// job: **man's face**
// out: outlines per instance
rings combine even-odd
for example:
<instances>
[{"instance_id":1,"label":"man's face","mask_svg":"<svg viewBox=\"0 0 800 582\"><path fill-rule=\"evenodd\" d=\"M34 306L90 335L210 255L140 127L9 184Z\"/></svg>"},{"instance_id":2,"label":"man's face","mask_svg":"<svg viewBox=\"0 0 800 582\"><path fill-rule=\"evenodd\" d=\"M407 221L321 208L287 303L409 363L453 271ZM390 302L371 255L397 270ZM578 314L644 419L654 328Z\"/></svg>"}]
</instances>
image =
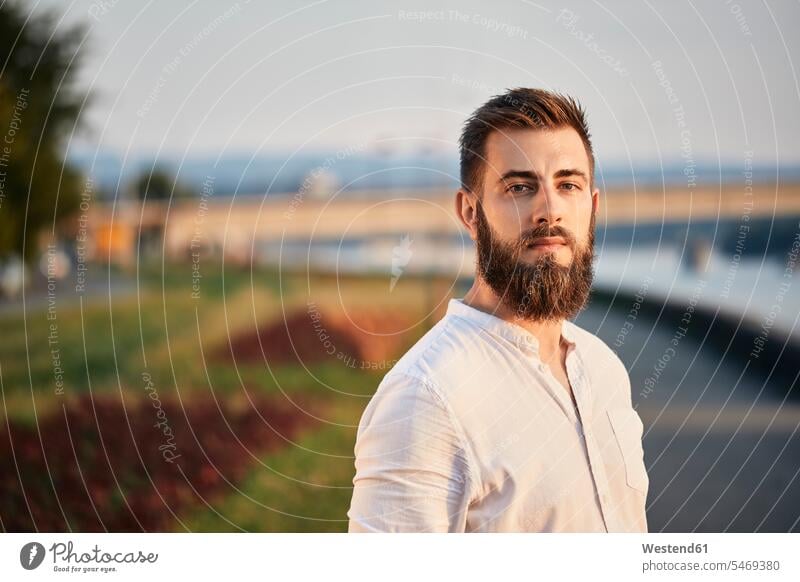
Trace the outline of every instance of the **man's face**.
<instances>
[{"instance_id":1,"label":"man's face","mask_svg":"<svg viewBox=\"0 0 800 582\"><path fill-rule=\"evenodd\" d=\"M487 141L482 199L477 208L477 243L479 273L501 300L521 318L534 321L553 321L574 317L586 303L591 286L597 192L591 192L589 158L579 134L572 127L553 130L521 129L491 133Z\"/></svg>"}]
</instances>

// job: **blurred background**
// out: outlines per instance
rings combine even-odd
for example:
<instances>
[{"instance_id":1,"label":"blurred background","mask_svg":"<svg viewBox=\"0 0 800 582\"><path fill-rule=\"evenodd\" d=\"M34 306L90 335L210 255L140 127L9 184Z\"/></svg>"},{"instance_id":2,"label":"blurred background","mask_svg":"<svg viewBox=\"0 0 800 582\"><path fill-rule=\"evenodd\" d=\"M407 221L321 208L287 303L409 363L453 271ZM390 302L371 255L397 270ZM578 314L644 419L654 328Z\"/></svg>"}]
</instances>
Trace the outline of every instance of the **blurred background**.
<instances>
[{"instance_id":1,"label":"blurred background","mask_svg":"<svg viewBox=\"0 0 800 582\"><path fill-rule=\"evenodd\" d=\"M596 276L591 302L575 321L615 349L630 371L634 405L645 422L645 459L651 482L647 508L650 531L798 531L800 527L800 400L800 282L800 85L795 67L800 41L789 25L800 17L798 3L733 1L706 3L396 2L233 2L31 1L0 4L0 421L0 529L14 531L345 531L353 474L353 448L359 416L386 371L443 315L450 297L461 297L473 280L474 249L454 214L458 134L467 115L492 95L514 86L544 87L577 96L588 111L597 157L602 212L598 220Z\"/></svg>"}]
</instances>

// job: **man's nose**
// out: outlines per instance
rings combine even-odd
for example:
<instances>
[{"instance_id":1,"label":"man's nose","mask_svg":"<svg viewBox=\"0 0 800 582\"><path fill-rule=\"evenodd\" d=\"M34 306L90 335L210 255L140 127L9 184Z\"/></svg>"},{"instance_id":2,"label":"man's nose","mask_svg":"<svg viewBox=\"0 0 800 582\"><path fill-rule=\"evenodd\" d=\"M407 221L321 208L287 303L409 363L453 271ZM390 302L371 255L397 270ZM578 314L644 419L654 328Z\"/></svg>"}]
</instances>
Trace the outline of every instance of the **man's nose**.
<instances>
[{"instance_id":1,"label":"man's nose","mask_svg":"<svg viewBox=\"0 0 800 582\"><path fill-rule=\"evenodd\" d=\"M560 225L564 216L566 203L553 187L546 186L541 189L539 196L535 197L534 215L533 222L538 226L547 223L550 227Z\"/></svg>"}]
</instances>

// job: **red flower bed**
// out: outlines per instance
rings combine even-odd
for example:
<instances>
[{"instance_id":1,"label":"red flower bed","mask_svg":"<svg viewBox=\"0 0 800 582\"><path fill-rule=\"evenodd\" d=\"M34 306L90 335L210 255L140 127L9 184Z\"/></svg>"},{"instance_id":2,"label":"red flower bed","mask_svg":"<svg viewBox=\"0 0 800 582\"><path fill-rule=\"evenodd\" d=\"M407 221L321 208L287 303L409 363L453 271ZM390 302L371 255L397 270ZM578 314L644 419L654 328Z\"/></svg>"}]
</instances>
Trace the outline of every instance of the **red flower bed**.
<instances>
[{"instance_id":1,"label":"red flower bed","mask_svg":"<svg viewBox=\"0 0 800 582\"><path fill-rule=\"evenodd\" d=\"M338 361L353 368L377 369L370 364L385 364L395 358L422 330L408 314L396 312L378 312L362 311L355 315L318 311L315 307L305 311L295 312L256 331L247 332L231 338L230 345L221 346L213 355L215 361L230 361L231 355L238 362L266 362L271 365L280 364L307 364Z\"/></svg>"},{"instance_id":2,"label":"red flower bed","mask_svg":"<svg viewBox=\"0 0 800 582\"><path fill-rule=\"evenodd\" d=\"M285 439L294 438L300 429L313 423L311 417L288 403L260 399L239 411L208 398L194 398L182 409L177 401L147 400L125 410L120 400L86 398L40 421L38 428L11 423L0 430L0 522L6 531L155 531L180 527L174 515L224 494L233 493L232 485L240 481L254 461L253 456L288 445Z\"/></svg>"}]
</instances>

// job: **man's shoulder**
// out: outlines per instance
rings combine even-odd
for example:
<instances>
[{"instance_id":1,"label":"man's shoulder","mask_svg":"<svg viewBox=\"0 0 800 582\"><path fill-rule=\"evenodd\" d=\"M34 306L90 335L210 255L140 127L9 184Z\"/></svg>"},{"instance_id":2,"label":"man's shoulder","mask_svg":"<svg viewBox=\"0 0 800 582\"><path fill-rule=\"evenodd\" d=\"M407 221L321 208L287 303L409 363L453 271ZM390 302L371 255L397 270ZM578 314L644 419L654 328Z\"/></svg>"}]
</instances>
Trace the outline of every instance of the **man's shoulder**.
<instances>
[{"instance_id":1,"label":"man's shoulder","mask_svg":"<svg viewBox=\"0 0 800 582\"><path fill-rule=\"evenodd\" d=\"M429 330L400 358L386 375L383 381L388 381L399 375L423 381L435 388L447 373L458 369L458 362L463 362L475 348L475 335L479 330L469 329L470 323L460 318L447 315Z\"/></svg>"},{"instance_id":2,"label":"man's shoulder","mask_svg":"<svg viewBox=\"0 0 800 582\"><path fill-rule=\"evenodd\" d=\"M627 368L614 350L599 337L593 333L583 328L572 322L566 321L564 324L569 326L579 345L581 351L588 360L587 364L591 364L593 368L600 367L601 370L608 371L628 376Z\"/></svg>"}]
</instances>

